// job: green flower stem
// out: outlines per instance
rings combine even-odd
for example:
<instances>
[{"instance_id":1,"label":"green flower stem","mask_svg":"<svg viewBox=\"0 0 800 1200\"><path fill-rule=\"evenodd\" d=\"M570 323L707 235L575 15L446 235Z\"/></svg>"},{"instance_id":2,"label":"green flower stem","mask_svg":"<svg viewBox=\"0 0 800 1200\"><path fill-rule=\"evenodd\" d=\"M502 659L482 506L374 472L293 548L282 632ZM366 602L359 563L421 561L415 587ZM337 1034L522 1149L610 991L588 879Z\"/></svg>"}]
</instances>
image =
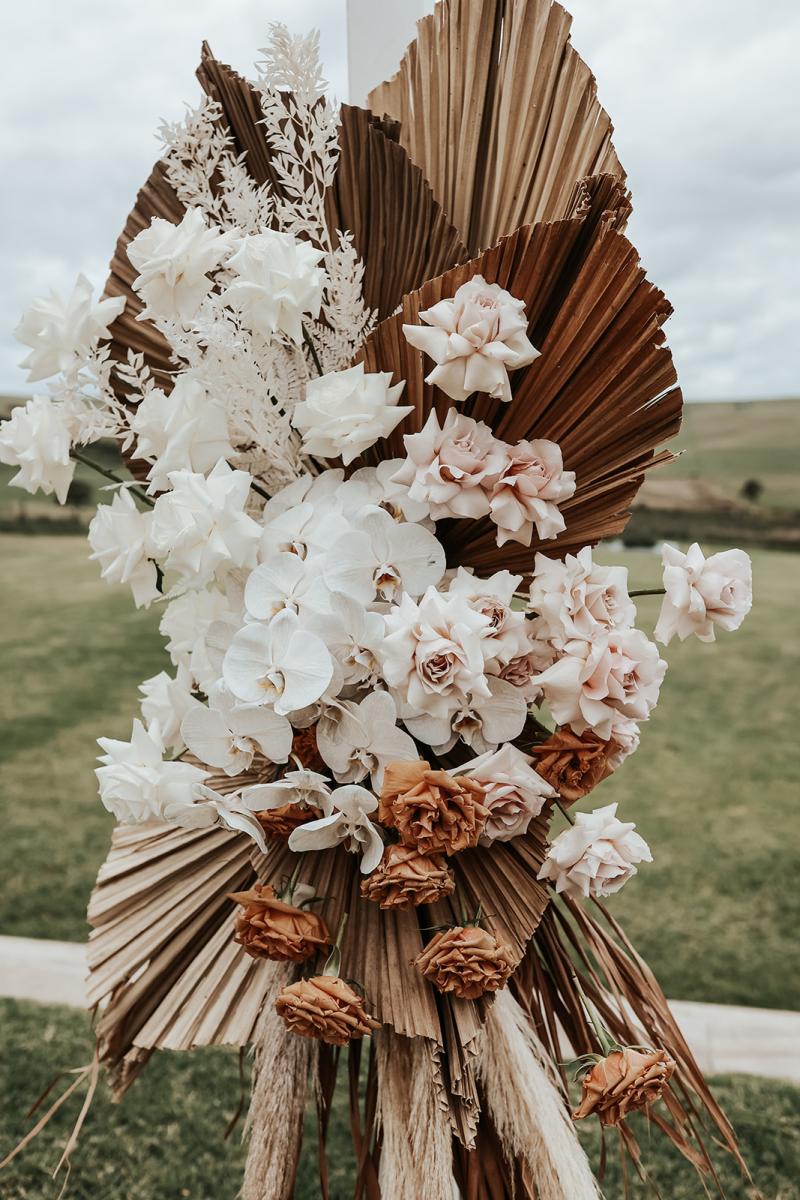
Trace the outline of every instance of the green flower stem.
<instances>
[{"instance_id":1,"label":"green flower stem","mask_svg":"<svg viewBox=\"0 0 800 1200\"><path fill-rule=\"evenodd\" d=\"M665 588L653 588L651 589L642 589L629 591L628 595L632 598L650 596L662 596L666 594Z\"/></svg>"},{"instance_id":2,"label":"green flower stem","mask_svg":"<svg viewBox=\"0 0 800 1200\"><path fill-rule=\"evenodd\" d=\"M302 327L304 342L310 354L316 369L319 376L323 375L324 371L316 348L306 326L304 324Z\"/></svg>"},{"instance_id":3,"label":"green flower stem","mask_svg":"<svg viewBox=\"0 0 800 1200\"><path fill-rule=\"evenodd\" d=\"M332 951L324 967L322 972L324 976L339 977L341 969L341 947L348 920L349 913L345 912L341 919L335 943Z\"/></svg>"},{"instance_id":4,"label":"green flower stem","mask_svg":"<svg viewBox=\"0 0 800 1200\"><path fill-rule=\"evenodd\" d=\"M575 825L575 819L567 808L561 802L560 798L556 798L554 802L565 818L571 825Z\"/></svg>"},{"instance_id":5,"label":"green flower stem","mask_svg":"<svg viewBox=\"0 0 800 1200\"><path fill-rule=\"evenodd\" d=\"M73 447L70 451L70 457L75 461L91 469L110 481L126 486L127 490L143 503L150 507L154 507L154 501L146 493L136 486L127 486L127 481L110 469L99 464Z\"/></svg>"}]
</instances>

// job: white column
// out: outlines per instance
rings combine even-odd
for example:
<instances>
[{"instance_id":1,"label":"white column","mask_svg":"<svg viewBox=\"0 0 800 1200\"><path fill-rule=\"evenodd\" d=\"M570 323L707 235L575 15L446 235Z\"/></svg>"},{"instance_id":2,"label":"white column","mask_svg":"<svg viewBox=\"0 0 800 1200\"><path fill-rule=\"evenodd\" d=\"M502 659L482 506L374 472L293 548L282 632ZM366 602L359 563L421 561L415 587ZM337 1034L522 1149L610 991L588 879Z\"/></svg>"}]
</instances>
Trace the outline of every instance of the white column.
<instances>
[{"instance_id":1,"label":"white column","mask_svg":"<svg viewBox=\"0 0 800 1200\"><path fill-rule=\"evenodd\" d=\"M433 10L435 0L347 0L349 102L360 106L372 88L395 73L405 48L414 39L416 20Z\"/></svg>"}]
</instances>

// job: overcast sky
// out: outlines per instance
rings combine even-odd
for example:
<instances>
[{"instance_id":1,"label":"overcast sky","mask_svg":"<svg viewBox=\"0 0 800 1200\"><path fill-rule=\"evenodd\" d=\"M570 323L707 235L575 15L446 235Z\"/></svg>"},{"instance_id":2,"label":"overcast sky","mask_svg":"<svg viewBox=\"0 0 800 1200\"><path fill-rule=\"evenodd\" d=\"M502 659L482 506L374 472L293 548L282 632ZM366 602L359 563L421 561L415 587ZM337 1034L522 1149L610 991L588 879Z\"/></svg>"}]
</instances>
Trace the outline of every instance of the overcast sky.
<instances>
[{"instance_id":1,"label":"overcast sky","mask_svg":"<svg viewBox=\"0 0 800 1200\"><path fill-rule=\"evenodd\" d=\"M651 277L665 289L677 312L667 327L684 390L692 400L800 395L798 244L800 201L800 149L795 81L800 40L800 4L792 0L567 0L574 17L573 40L597 76L600 98L614 120L616 147L628 172L635 209L630 231ZM80 269L100 286L117 235L158 151L153 135L161 118L175 119L199 95L194 73L204 36L218 56L247 73L273 19L288 20L295 31L320 27L328 77L337 96L347 98L345 0L204 0L26 0L22 5L3 4L0 31L5 48L0 86L0 147L4 171L0 199L0 392L28 391L16 364L23 352L10 333L23 307L50 286L67 289ZM373 0L376 21L383 3L402 4L404 0Z\"/></svg>"}]
</instances>

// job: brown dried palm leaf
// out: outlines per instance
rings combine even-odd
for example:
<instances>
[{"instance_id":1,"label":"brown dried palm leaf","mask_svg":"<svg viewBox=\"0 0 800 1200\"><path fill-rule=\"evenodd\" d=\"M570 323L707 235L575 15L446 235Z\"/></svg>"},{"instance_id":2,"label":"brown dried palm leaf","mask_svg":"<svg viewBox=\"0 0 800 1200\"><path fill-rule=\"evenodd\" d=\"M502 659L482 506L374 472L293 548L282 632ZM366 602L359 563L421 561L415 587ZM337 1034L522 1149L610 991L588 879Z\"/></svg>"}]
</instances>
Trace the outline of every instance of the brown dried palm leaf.
<instances>
[{"instance_id":1,"label":"brown dried palm leaf","mask_svg":"<svg viewBox=\"0 0 800 1200\"><path fill-rule=\"evenodd\" d=\"M468 263L451 270L404 298L402 312L381 324L368 339L361 356L369 371L389 371L407 382L403 400L415 409L396 431L363 456L369 462L403 455L403 434L419 431L433 407L442 422L453 401L424 380L433 364L404 339L403 323L419 324L419 312L454 294L459 286L476 275L498 283L525 302L531 339L542 355L529 367L512 376L513 401L507 405L484 396L472 396L461 409L491 425L496 435L511 443L527 438L548 438L560 443L566 468L576 472L577 493L560 507L568 527L557 539L525 546L513 542L497 548L495 527L488 518L440 524L439 532L451 563L488 571L503 569L529 571L535 550L558 556L621 533L630 515L630 505L648 468L674 459L671 452L656 449L680 429L682 398L661 327L672 311L662 292L647 280L634 247L616 228L613 181L607 179L581 184L573 196L573 208L582 214L566 220L524 227Z\"/></svg>"},{"instance_id":2,"label":"brown dried palm leaf","mask_svg":"<svg viewBox=\"0 0 800 1200\"><path fill-rule=\"evenodd\" d=\"M540 924L525 959L509 986L529 1014L536 1030L555 1062L564 1064L563 1035L576 1056L603 1051L587 1019L583 996L587 997L614 1038L622 1044L651 1046L666 1049L678 1068L664 1097L664 1111L650 1110L650 1118L697 1169L718 1181L702 1130L710 1125L715 1141L732 1154L743 1173L748 1175L731 1125L714 1098L677 1025L659 983L609 912L596 901L599 921L579 902L563 897L563 904L550 905ZM622 1129L622 1147L636 1166L640 1155L631 1128ZM566 1071L560 1066L566 1084Z\"/></svg>"},{"instance_id":3,"label":"brown dried palm leaf","mask_svg":"<svg viewBox=\"0 0 800 1200\"><path fill-rule=\"evenodd\" d=\"M595 78L569 42L571 18L561 5L547 0L440 0L433 13L418 22L416 38L408 48L396 75L369 93L369 108L401 122L401 142L430 183L436 198L474 255L522 225L565 216L575 184L585 176L608 172L624 181L624 174L611 141L612 122L597 100Z\"/></svg>"}]
</instances>

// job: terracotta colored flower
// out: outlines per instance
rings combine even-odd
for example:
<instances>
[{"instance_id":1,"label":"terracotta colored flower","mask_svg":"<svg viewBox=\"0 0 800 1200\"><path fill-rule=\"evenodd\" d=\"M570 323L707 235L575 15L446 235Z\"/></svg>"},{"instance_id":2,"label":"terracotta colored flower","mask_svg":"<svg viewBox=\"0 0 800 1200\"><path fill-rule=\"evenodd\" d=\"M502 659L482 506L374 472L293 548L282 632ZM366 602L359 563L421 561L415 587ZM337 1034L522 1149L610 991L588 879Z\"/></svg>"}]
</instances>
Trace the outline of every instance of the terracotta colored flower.
<instances>
[{"instance_id":1,"label":"terracotta colored flower","mask_svg":"<svg viewBox=\"0 0 800 1200\"><path fill-rule=\"evenodd\" d=\"M364 898L378 903L382 909L394 908L407 909L423 904L430 904L452 893L455 885L453 877L442 854L421 855L415 848L401 845L392 845L387 848L379 865L361 884L361 894Z\"/></svg>"},{"instance_id":2,"label":"terracotta colored flower","mask_svg":"<svg viewBox=\"0 0 800 1200\"><path fill-rule=\"evenodd\" d=\"M243 907L237 915L234 939L251 957L285 961L303 962L330 945L330 935L324 920L315 913L285 902L278 898L270 885L257 884L250 890L229 896Z\"/></svg>"},{"instance_id":3,"label":"terracotta colored flower","mask_svg":"<svg viewBox=\"0 0 800 1200\"><path fill-rule=\"evenodd\" d=\"M503 987L514 969L510 949L489 931L475 926L449 928L436 934L422 953L414 960L414 964L440 992L451 992L463 999L475 999L489 992L495 992Z\"/></svg>"},{"instance_id":4,"label":"terracotta colored flower","mask_svg":"<svg viewBox=\"0 0 800 1200\"><path fill-rule=\"evenodd\" d=\"M396 828L403 844L414 848L421 854L454 854L476 845L487 820L488 810L483 803L485 789L475 781L462 776L454 777L441 770L432 770L425 761L412 762L394 762L387 765L380 800L379 819L387 827Z\"/></svg>"},{"instance_id":5,"label":"terracotta colored flower","mask_svg":"<svg viewBox=\"0 0 800 1200\"><path fill-rule=\"evenodd\" d=\"M352 1040L360 1039L373 1030L379 1028L379 1023L367 1014L363 999L348 984L338 977L321 975L286 986L276 999L276 1009L289 1030L301 1036L316 1038L330 1044L343 1045Z\"/></svg>"},{"instance_id":6,"label":"terracotta colored flower","mask_svg":"<svg viewBox=\"0 0 800 1200\"><path fill-rule=\"evenodd\" d=\"M320 810L314 807L293 803L289 803L275 809L267 809L254 813L267 837L279 840L286 840L297 827L319 818L323 815Z\"/></svg>"},{"instance_id":7,"label":"terracotta colored flower","mask_svg":"<svg viewBox=\"0 0 800 1200\"><path fill-rule=\"evenodd\" d=\"M295 730L292 745L292 755L298 759L306 769L316 772L325 773L327 769L324 761L318 750L315 724L303 729Z\"/></svg>"},{"instance_id":8,"label":"terracotta colored flower","mask_svg":"<svg viewBox=\"0 0 800 1200\"><path fill-rule=\"evenodd\" d=\"M547 741L531 747L531 754L536 757L536 772L554 787L564 802L570 804L580 800L613 772L608 759L618 749L614 741L604 741L589 729L579 736L569 728L557 729Z\"/></svg>"},{"instance_id":9,"label":"terracotta colored flower","mask_svg":"<svg viewBox=\"0 0 800 1200\"><path fill-rule=\"evenodd\" d=\"M596 1113L604 1126L615 1126L630 1113L644 1109L657 1100L676 1069L676 1064L664 1050L640 1051L630 1048L610 1052L606 1058L595 1064L582 1080L583 1093L580 1106L572 1115L575 1121Z\"/></svg>"}]
</instances>

